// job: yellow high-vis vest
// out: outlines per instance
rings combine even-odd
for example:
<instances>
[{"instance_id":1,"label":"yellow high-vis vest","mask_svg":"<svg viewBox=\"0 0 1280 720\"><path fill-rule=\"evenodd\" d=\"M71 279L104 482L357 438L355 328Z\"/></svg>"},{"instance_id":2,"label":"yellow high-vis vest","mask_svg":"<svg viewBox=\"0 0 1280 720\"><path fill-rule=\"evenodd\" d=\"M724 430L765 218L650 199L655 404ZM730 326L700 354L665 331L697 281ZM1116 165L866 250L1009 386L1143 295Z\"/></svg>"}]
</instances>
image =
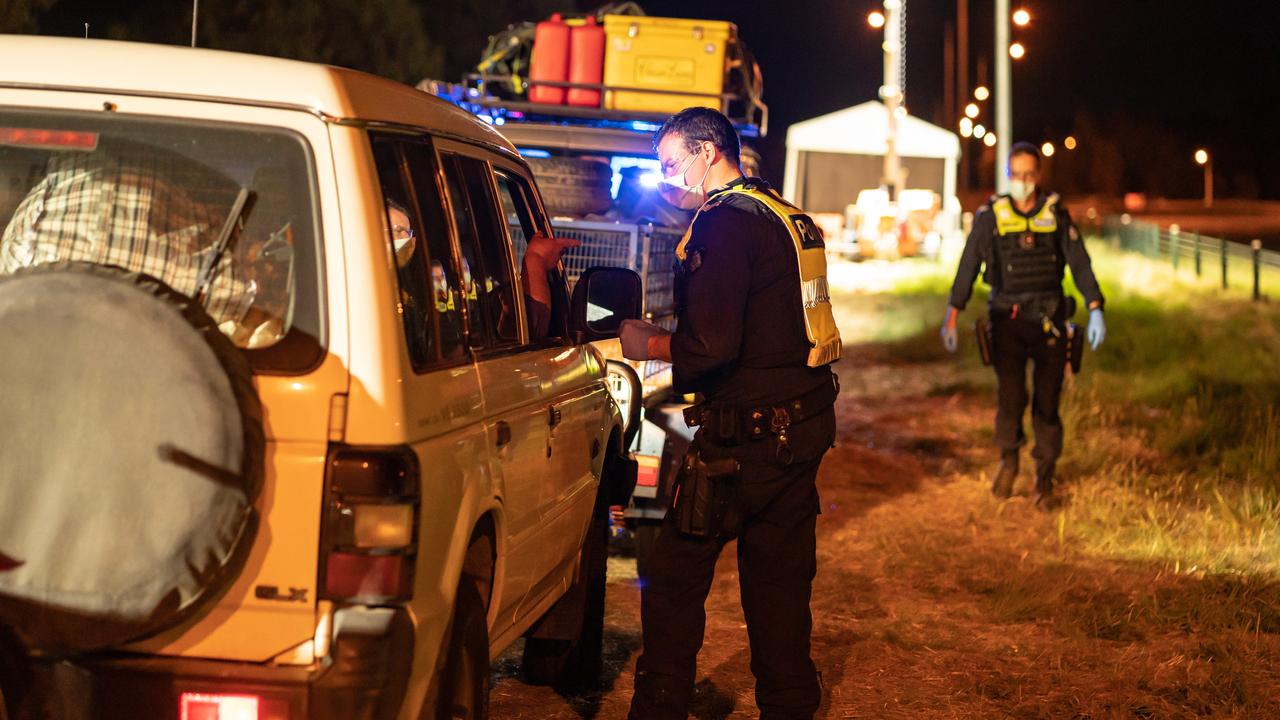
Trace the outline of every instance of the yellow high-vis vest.
<instances>
[{"instance_id":1,"label":"yellow high-vis vest","mask_svg":"<svg viewBox=\"0 0 1280 720\"><path fill-rule=\"evenodd\" d=\"M1018 212L1008 196L999 197L990 204L996 223L996 236L992 239L991 256L988 261L995 265L991 276L999 292L1012 295L1027 294L1061 294L1064 258L1059 235L1058 209L1059 195L1051 194L1046 199L1039 211L1029 217Z\"/></svg>"},{"instance_id":2,"label":"yellow high-vis vest","mask_svg":"<svg viewBox=\"0 0 1280 720\"><path fill-rule=\"evenodd\" d=\"M810 346L807 364L811 367L820 367L837 361L841 357L842 343L832 310L827 275L825 248L820 229L804 211L784 199L771 189L766 190L749 184L728 188L700 208L698 214L730 194L744 195L758 202L780 219L792 239L798 262L801 299L807 336ZM697 213L676 249L676 255L682 263L686 258L686 247L697 219Z\"/></svg>"},{"instance_id":3,"label":"yellow high-vis vest","mask_svg":"<svg viewBox=\"0 0 1280 720\"><path fill-rule=\"evenodd\" d=\"M991 204L996 221L998 235L1010 235L1028 232L1037 233L1053 233L1057 231L1057 221L1056 206L1060 197L1055 192L1047 198L1042 208L1033 216L1029 218L1017 213L1010 198L1004 195Z\"/></svg>"}]
</instances>

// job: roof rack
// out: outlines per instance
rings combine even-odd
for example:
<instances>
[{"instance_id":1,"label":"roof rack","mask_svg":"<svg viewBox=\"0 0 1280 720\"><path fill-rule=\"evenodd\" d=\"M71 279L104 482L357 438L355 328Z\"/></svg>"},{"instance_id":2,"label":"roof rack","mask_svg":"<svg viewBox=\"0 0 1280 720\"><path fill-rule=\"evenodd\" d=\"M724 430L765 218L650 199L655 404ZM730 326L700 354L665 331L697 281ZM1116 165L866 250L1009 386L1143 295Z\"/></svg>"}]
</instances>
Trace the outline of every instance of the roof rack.
<instances>
[{"instance_id":1,"label":"roof rack","mask_svg":"<svg viewBox=\"0 0 1280 720\"><path fill-rule=\"evenodd\" d=\"M602 127L613 127L649 132L656 131L669 115L665 113L627 111L564 105L539 104L502 97L518 94L515 89L527 81L513 76L472 73L465 76L462 84L425 80L419 83L418 88L455 103L482 118L499 125L508 122L531 122ZM742 136L752 138L765 137L768 129L768 106L759 98L733 94L711 95L676 91L591 84L539 81L541 86L598 90L603 103L607 91L623 91L659 95L697 96L716 103L731 121Z\"/></svg>"}]
</instances>

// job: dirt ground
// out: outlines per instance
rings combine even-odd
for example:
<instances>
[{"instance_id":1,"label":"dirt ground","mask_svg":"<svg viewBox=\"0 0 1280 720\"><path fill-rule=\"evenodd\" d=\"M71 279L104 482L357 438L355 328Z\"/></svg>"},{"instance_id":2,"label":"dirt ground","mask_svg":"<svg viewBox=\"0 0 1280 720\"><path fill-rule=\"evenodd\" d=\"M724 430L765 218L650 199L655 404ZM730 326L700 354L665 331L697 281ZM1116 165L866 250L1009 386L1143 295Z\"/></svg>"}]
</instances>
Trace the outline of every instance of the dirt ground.
<instances>
[{"instance_id":1,"label":"dirt ground","mask_svg":"<svg viewBox=\"0 0 1280 720\"><path fill-rule=\"evenodd\" d=\"M842 363L838 445L826 456L819 479L823 511L818 523L819 570L814 589L813 655L825 683L821 718L1083 718L1280 717L1277 671L1262 670L1265 687L1241 687L1230 663L1268 661L1271 668L1280 667L1280 637L1268 631L1245 634L1206 644L1186 622L1163 622L1144 599L1175 603L1182 579L1120 559L1085 557L1064 542L1058 515L1040 513L1029 504L1029 458L1014 498L1000 502L988 494L995 453L990 447L991 396L988 390L973 390L949 363L903 361L877 346L853 346ZM518 678L518 647L494 663L494 718L625 718L640 649L639 594L632 559L611 558L607 621L607 678L601 691L565 698L548 688L525 686ZM707 641L699 658L698 692L692 715L700 720L756 717L744 621L739 607L734 547L723 553L708 604ZM1243 700L1224 716L1221 710L1234 694ZM1152 622L1136 622L1135 612L1153 616Z\"/></svg>"}]
</instances>

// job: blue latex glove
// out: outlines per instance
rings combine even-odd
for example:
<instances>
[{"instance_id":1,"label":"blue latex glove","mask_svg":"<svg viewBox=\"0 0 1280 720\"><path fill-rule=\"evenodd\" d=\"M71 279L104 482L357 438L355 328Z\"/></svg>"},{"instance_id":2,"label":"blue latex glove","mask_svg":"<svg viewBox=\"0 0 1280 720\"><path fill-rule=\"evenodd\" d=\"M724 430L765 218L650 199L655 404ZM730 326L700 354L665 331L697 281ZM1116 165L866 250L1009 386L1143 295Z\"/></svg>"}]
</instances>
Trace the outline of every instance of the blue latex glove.
<instances>
[{"instance_id":1,"label":"blue latex glove","mask_svg":"<svg viewBox=\"0 0 1280 720\"><path fill-rule=\"evenodd\" d=\"M647 360L651 359L648 346L650 337L669 334L667 330L645 321L628 319L622 322L619 331L619 336L624 357L631 360Z\"/></svg>"},{"instance_id":2,"label":"blue latex glove","mask_svg":"<svg viewBox=\"0 0 1280 720\"><path fill-rule=\"evenodd\" d=\"M1106 326L1103 317L1103 312L1101 308L1095 308L1090 311L1087 329L1087 337L1092 349L1096 351L1098 347L1102 344L1106 336Z\"/></svg>"},{"instance_id":3,"label":"blue latex glove","mask_svg":"<svg viewBox=\"0 0 1280 720\"><path fill-rule=\"evenodd\" d=\"M941 337L945 348L948 352L955 353L958 347L958 334L956 326L948 326L944 325L940 332Z\"/></svg>"},{"instance_id":4,"label":"blue latex glove","mask_svg":"<svg viewBox=\"0 0 1280 720\"><path fill-rule=\"evenodd\" d=\"M958 333L956 325L956 318L958 311L952 307L948 307L944 322L940 331L940 335L945 348L948 352L955 353L958 347Z\"/></svg>"}]
</instances>

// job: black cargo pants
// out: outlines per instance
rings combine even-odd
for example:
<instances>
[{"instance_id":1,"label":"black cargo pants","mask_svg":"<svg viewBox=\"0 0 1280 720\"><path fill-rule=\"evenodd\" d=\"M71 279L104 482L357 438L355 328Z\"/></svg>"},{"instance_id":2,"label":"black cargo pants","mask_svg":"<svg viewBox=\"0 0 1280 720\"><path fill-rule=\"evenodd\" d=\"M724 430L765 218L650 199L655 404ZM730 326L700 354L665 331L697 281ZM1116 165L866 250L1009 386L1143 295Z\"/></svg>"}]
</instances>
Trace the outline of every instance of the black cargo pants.
<instances>
[{"instance_id":1,"label":"black cargo pants","mask_svg":"<svg viewBox=\"0 0 1280 720\"><path fill-rule=\"evenodd\" d=\"M811 617L809 603L816 566L815 524L820 505L815 482L822 456L834 440L834 409L793 427L791 443L796 455L790 464L780 463L773 452L761 452L772 440L723 451L739 460L742 472L734 505L737 511L736 532L712 539L693 539L678 532L673 513L669 513L656 540L642 592L643 653L639 659L629 720L686 720L695 680L697 655L703 643L706 616L704 607L720 552L728 541L736 537L741 600L747 625L752 672L756 679L756 701L762 720L808 720L815 715L821 700L819 677L810 655Z\"/></svg>"},{"instance_id":2,"label":"black cargo pants","mask_svg":"<svg viewBox=\"0 0 1280 720\"><path fill-rule=\"evenodd\" d=\"M1033 364L1032 377L1031 413L1035 444L1032 455L1036 463L1038 484L1045 478L1052 478L1054 466L1062 451L1063 435L1059 406L1067 358L1065 319L1059 312L1051 324L1059 333L1047 332L1040 318L1010 318L1008 313L1000 313L993 310L991 314L993 363L998 381L998 405L995 423L995 441L1002 454L1015 454L1025 442L1023 419L1028 402L1026 367L1029 359ZM1052 488L1038 486L1037 491L1045 492Z\"/></svg>"}]
</instances>

